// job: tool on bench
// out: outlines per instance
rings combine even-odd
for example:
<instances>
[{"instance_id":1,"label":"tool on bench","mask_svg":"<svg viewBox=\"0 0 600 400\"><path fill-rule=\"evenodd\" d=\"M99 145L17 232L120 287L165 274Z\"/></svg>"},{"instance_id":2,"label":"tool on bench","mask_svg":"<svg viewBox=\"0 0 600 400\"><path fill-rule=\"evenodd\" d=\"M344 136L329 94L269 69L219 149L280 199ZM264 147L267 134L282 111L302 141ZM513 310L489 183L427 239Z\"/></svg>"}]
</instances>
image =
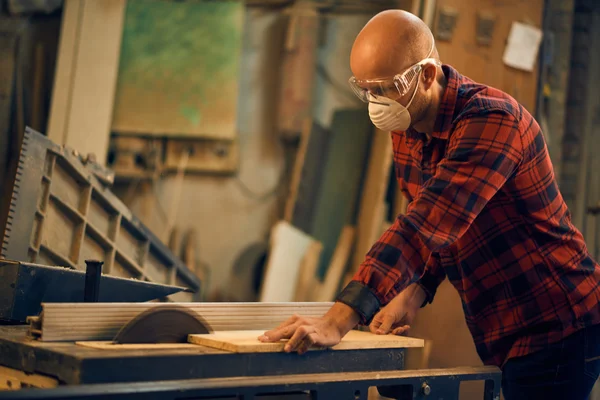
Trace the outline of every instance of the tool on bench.
<instances>
[{"instance_id":1,"label":"tool on bench","mask_svg":"<svg viewBox=\"0 0 600 400\"><path fill-rule=\"evenodd\" d=\"M0 320L15 322L25 322L28 317L38 315L42 310L41 303L66 303L81 302L85 300L110 303L140 302L164 298L172 294L189 290L183 287L160 284L102 274L97 272L90 276L86 277L86 272L63 267L57 267L5 260L0 260ZM92 268L97 268L97 263L91 262Z\"/></svg>"}]
</instances>

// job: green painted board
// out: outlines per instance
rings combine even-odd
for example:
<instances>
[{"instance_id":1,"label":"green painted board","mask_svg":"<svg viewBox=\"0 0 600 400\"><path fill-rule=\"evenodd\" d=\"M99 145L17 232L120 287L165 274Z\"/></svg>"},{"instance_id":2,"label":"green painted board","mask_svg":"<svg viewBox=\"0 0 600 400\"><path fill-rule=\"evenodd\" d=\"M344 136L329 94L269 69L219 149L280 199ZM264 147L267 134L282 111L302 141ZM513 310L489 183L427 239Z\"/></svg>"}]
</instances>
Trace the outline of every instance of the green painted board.
<instances>
[{"instance_id":1,"label":"green painted board","mask_svg":"<svg viewBox=\"0 0 600 400\"><path fill-rule=\"evenodd\" d=\"M223 139L235 138L238 95L238 86L242 44L245 6L243 1L226 0L222 1L200 0L188 1L152 0L128 0L126 10L113 117L112 130L119 133L176 137L197 137Z\"/></svg>"},{"instance_id":2,"label":"green painted board","mask_svg":"<svg viewBox=\"0 0 600 400\"><path fill-rule=\"evenodd\" d=\"M365 170L365 165L369 152L373 129L367 110L356 110L339 110L335 112L330 130L331 134L326 162L323 171L318 199L314 210L311 234L315 239L320 241L324 244L318 271L318 275L322 278L326 272L335 249L340 233L345 225L355 223L359 197Z\"/></svg>"}]
</instances>

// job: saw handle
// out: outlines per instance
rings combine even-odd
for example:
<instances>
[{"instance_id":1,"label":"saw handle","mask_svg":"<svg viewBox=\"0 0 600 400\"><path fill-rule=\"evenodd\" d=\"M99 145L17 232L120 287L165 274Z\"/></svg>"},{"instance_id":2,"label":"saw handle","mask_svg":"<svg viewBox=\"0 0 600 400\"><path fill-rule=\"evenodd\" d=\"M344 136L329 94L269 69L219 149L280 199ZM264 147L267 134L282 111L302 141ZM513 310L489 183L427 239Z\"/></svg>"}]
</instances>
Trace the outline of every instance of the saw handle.
<instances>
[{"instance_id":1,"label":"saw handle","mask_svg":"<svg viewBox=\"0 0 600 400\"><path fill-rule=\"evenodd\" d=\"M95 260L85 260L86 266L86 271L84 293L84 302L98 302L99 296L99 292L103 262Z\"/></svg>"}]
</instances>

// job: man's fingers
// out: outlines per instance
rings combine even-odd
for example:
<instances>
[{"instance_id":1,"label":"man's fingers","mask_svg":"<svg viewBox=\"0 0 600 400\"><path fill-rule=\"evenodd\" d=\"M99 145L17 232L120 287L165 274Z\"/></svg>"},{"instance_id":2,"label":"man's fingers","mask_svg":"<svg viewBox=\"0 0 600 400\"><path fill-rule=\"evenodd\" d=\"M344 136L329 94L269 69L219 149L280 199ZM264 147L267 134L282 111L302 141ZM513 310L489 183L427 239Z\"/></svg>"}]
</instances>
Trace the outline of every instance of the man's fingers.
<instances>
[{"instance_id":1,"label":"man's fingers","mask_svg":"<svg viewBox=\"0 0 600 400\"><path fill-rule=\"evenodd\" d=\"M378 328L381 326L381 318L380 314L377 314L374 318L369 326L369 328L372 333L376 333Z\"/></svg>"},{"instance_id":2,"label":"man's fingers","mask_svg":"<svg viewBox=\"0 0 600 400\"><path fill-rule=\"evenodd\" d=\"M318 341L318 337L317 333L313 332L313 333L307 335L302 341L298 349L298 354L303 354L308 351L308 349Z\"/></svg>"},{"instance_id":3,"label":"man's fingers","mask_svg":"<svg viewBox=\"0 0 600 400\"><path fill-rule=\"evenodd\" d=\"M297 351L305 337L314 332L314 327L311 326L301 325L295 331L284 348L285 351L288 352Z\"/></svg>"},{"instance_id":4,"label":"man's fingers","mask_svg":"<svg viewBox=\"0 0 600 400\"><path fill-rule=\"evenodd\" d=\"M410 325L406 325L399 327L395 328L392 332L392 334L397 335L402 335L406 333L407 333L410 328Z\"/></svg>"},{"instance_id":5,"label":"man's fingers","mask_svg":"<svg viewBox=\"0 0 600 400\"><path fill-rule=\"evenodd\" d=\"M387 334L390 330L395 321L394 315L390 314L386 314L383 316L383 320L381 324L378 328L375 333L380 334Z\"/></svg>"},{"instance_id":6,"label":"man's fingers","mask_svg":"<svg viewBox=\"0 0 600 400\"><path fill-rule=\"evenodd\" d=\"M270 330L266 332L258 338L259 341L264 342L275 342L280 340L289 338L293 334L298 323L298 316L293 316L278 327L274 329Z\"/></svg>"}]
</instances>

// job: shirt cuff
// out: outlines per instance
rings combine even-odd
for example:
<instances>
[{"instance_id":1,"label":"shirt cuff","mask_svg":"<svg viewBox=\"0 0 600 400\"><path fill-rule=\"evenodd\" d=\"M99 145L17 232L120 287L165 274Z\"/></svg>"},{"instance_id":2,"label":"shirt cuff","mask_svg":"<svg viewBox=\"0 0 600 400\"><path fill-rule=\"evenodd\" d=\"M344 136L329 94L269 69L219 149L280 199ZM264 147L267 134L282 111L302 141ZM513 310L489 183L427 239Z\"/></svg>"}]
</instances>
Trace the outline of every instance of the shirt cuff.
<instances>
[{"instance_id":1,"label":"shirt cuff","mask_svg":"<svg viewBox=\"0 0 600 400\"><path fill-rule=\"evenodd\" d=\"M426 294L426 298L421 306L421 308L427 305L427 304L431 304L435 296L439 283L435 276L431 274L425 273L420 279L417 283L424 291Z\"/></svg>"},{"instance_id":2,"label":"shirt cuff","mask_svg":"<svg viewBox=\"0 0 600 400\"><path fill-rule=\"evenodd\" d=\"M365 285L357 281L351 281L342 291L337 297L336 301L347 305L359 314L362 324L366 325L370 323L372 319L379 310L381 306L380 302L374 293Z\"/></svg>"}]
</instances>

